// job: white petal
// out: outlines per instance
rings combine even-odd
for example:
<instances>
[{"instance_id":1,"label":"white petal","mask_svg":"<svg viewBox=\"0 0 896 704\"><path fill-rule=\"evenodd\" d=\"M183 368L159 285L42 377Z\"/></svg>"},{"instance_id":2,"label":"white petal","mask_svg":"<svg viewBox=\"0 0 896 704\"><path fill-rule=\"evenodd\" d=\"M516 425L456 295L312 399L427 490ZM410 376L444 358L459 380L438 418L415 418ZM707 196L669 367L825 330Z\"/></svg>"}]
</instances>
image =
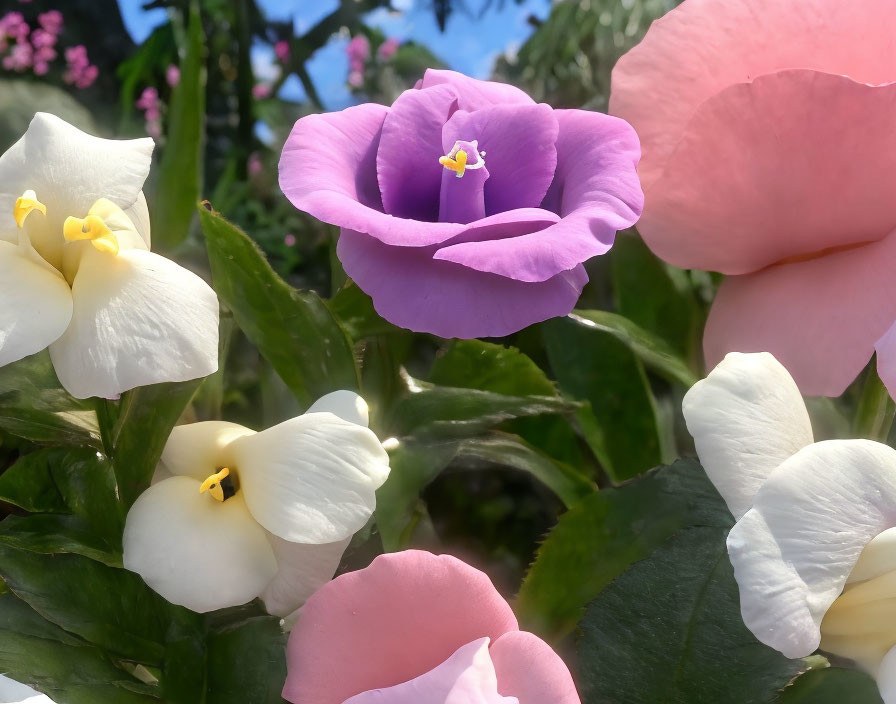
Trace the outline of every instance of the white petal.
<instances>
[{"instance_id":1,"label":"white petal","mask_svg":"<svg viewBox=\"0 0 896 704\"><path fill-rule=\"evenodd\" d=\"M885 704L896 704L896 646L885 655L881 663L877 676L877 682L881 697Z\"/></svg>"},{"instance_id":2,"label":"white petal","mask_svg":"<svg viewBox=\"0 0 896 704\"><path fill-rule=\"evenodd\" d=\"M139 497L128 513L123 538L123 561L126 568L139 574L148 585L170 602L201 612L243 604L257 597L276 574L277 563L264 531L252 518L239 494L223 502L216 501L207 494L199 494L200 482L188 477L176 476L152 486Z\"/></svg>"},{"instance_id":3,"label":"white petal","mask_svg":"<svg viewBox=\"0 0 896 704\"><path fill-rule=\"evenodd\" d=\"M753 507L737 522L728 537L728 549L740 590L742 615L746 624L758 639L789 657L803 657L813 652L820 643L820 624L829 607L840 594L864 547L877 535L896 525L896 449L867 440L837 440L817 443L804 448L773 471L755 497Z\"/></svg>"},{"instance_id":4,"label":"white petal","mask_svg":"<svg viewBox=\"0 0 896 704\"><path fill-rule=\"evenodd\" d=\"M147 251L151 248L150 220L147 202L144 193L141 191L133 205L124 209L125 215L129 218L144 241Z\"/></svg>"},{"instance_id":5,"label":"white petal","mask_svg":"<svg viewBox=\"0 0 896 704\"><path fill-rule=\"evenodd\" d=\"M308 409L307 413L324 412L329 412L347 421L368 427L369 423L369 417L368 406L362 397L352 391L344 390L340 390L329 393L320 398Z\"/></svg>"},{"instance_id":6,"label":"white petal","mask_svg":"<svg viewBox=\"0 0 896 704\"><path fill-rule=\"evenodd\" d=\"M488 651L489 638L482 638L462 646L443 663L414 679L391 687L368 691L351 697L342 704L518 704L517 697L502 697L497 690L497 675Z\"/></svg>"},{"instance_id":7,"label":"white petal","mask_svg":"<svg viewBox=\"0 0 896 704\"><path fill-rule=\"evenodd\" d=\"M0 365L11 363L45 348L64 333L72 317L72 298L70 289L64 279L50 268L23 255L22 247L0 240Z\"/></svg>"},{"instance_id":8,"label":"white petal","mask_svg":"<svg viewBox=\"0 0 896 704\"><path fill-rule=\"evenodd\" d=\"M754 495L771 471L799 450L813 441L811 426L805 405L795 383L785 368L769 353L746 354L730 353L706 378L693 386L685 396L682 407L688 430L694 438L698 455L706 473L724 499L735 518L741 517L751 505Z\"/></svg>"},{"instance_id":9,"label":"white petal","mask_svg":"<svg viewBox=\"0 0 896 704\"><path fill-rule=\"evenodd\" d=\"M375 491L389 475L388 456L375 436L370 430L327 413L312 413L297 417L251 436L237 439L230 445L236 457L241 486L248 506L256 520L272 533L291 542L320 544L343 540L364 526L375 508Z\"/></svg>"},{"instance_id":10,"label":"white petal","mask_svg":"<svg viewBox=\"0 0 896 704\"><path fill-rule=\"evenodd\" d=\"M896 572L896 527L885 531L874 537L865 547L858 561L849 576L848 583L870 580L890 572Z\"/></svg>"},{"instance_id":11,"label":"white petal","mask_svg":"<svg viewBox=\"0 0 896 704\"><path fill-rule=\"evenodd\" d=\"M117 256L93 250L85 253L73 284L74 314L68 331L49 348L57 374L65 389L78 399L93 396L116 399L122 392L140 386L163 382L182 381L206 376L216 371L218 364L218 302L215 294L201 278L162 256L140 250L122 250Z\"/></svg>"},{"instance_id":12,"label":"white petal","mask_svg":"<svg viewBox=\"0 0 896 704\"><path fill-rule=\"evenodd\" d=\"M29 188L35 190L39 198L47 207L47 217L32 234L35 246L53 265L58 267L62 249L62 224L67 216L84 217L92 204L101 197L107 198L123 208L128 208L136 202L150 170L153 141L148 138L133 140L109 140L90 136L55 116L47 113L37 113L22 138L0 157L0 230L7 230L11 220L14 200Z\"/></svg>"},{"instance_id":13,"label":"white petal","mask_svg":"<svg viewBox=\"0 0 896 704\"><path fill-rule=\"evenodd\" d=\"M171 474L189 476L201 481L225 467L235 467L235 458L229 450L230 443L237 438L254 434L254 431L237 424L223 421L207 421L176 426L171 432L161 457L161 464Z\"/></svg>"},{"instance_id":14,"label":"white petal","mask_svg":"<svg viewBox=\"0 0 896 704\"><path fill-rule=\"evenodd\" d=\"M269 613L285 618L295 611L318 589L331 580L350 541L350 537L334 543L312 545L290 542L269 534L269 538L278 564L278 573L265 589L261 596Z\"/></svg>"},{"instance_id":15,"label":"white petal","mask_svg":"<svg viewBox=\"0 0 896 704\"><path fill-rule=\"evenodd\" d=\"M27 686L9 678L4 675L0 675L0 704L54 704L52 700L48 697Z\"/></svg>"}]
</instances>

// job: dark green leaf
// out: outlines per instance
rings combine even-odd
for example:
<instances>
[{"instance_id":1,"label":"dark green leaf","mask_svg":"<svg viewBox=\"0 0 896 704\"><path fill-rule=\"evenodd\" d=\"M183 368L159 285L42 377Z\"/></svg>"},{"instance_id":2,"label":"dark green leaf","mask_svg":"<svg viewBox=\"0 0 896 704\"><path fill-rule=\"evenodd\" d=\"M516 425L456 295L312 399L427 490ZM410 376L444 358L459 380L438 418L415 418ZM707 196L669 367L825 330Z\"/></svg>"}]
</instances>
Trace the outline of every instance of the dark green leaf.
<instances>
[{"instance_id":1,"label":"dark green leaf","mask_svg":"<svg viewBox=\"0 0 896 704\"><path fill-rule=\"evenodd\" d=\"M827 668L810 671L800 676L791 684L786 687L774 701L778 704L883 704L875 681L871 676L861 671L841 668Z\"/></svg>"},{"instance_id":2,"label":"dark green leaf","mask_svg":"<svg viewBox=\"0 0 896 704\"><path fill-rule=\"evenodd\" d=\"M725 545L727 526L698 526L680 532L645 559L632 565L590 603L580 626L583 634L578 648L580 680L585 701L625 704L715 704L732 701L741 704L765 704L807 666L802 660L791 660L756 640L741 620L738 589Z\"/></svg>"},{"instance_id":3,"label":"dark green leaf","mask_svg":"<svg viewBox=\"0 0 896 704\"><path fill-rule=\"evenodd\" d=\"M97 535L83 518L76 516L52 514L36 514L27 516L9 516L0 522L0 543L25 550L47 554L70 553L82 555L111 566L121 567L121 549L114 543L106 541Z\"/></svg>"},{"instance_id":4,"label":"dark green leaf","mask_svg":"<svg viewBox=\"0 0 896 704\"><path fill-rule=\"evenodd\" d=\"M344 330L325 304L314 292L293 289L274 272L257 246L241 231L218 215L200 207L200 220L205 234L215 287L221 300L232 310L238 325L265 357L296 396L306 407L319 397L336 389L358 389L358 374L350 342Z\"/></svg>"},{"instance_id":5,"label":"dark green leaf","mask_svg":"<svg viewBox=\"0 0 896 704\"><path fill-rule=\"evenodd\" d=\"M350 281L337 292L329 302L329 307L348 332L353 340L358 340L379 335L402 333L408 332L393 325L378 315L373 306L372 299L354 283Z\"/></svg>"},{"instance_id":6,"label":"dark green leaf","mask_svg":"<svg viewBox=\"0 0 896 704\"><path fill-rule=\"evenodd\" d=\"M0 476L0 500L13 504L27 511L45 513L65 513L69 510L53 476L53 467L65 451L57 449L42 449L21 458Z\"/></svg>"},{"instance_id":7,"label":"dark green leaf","mask_svg":"<svg viewBox=\"0 0 896 704\"><path fill-rule=\"evenodd\" d=\"M543 337L552 369L562 389L575 398L589 401L595 424L589 430L589 441L611 478L617 482L632 477L661 462L662 455L656 405L642 364L629 347L614 335L599 329L584 327L568 319L555 319L542 324Z\"/></svg>"},{"instance_id":8,"label":"dark green leaf","mask_svg":"<svg viewBox=\"0 0 896 704\"><path fill-rule=\"evenodd\" d=\"M557 396L557 389L541 369L528 357L516 349L477 340L455 340L433 364L429 380L433 383L441 386L477 389L510 396Z\"/></svg>"},{"instance_id":9,"label":"dark green leaf","mask_svg":"<svg viewBox=\"0 0 896 704\"><path fill-rule=\"evenodd\" d=\"M208 683L207 704L278 704L282 702L281 693L286 676L286 661L285 656L286 636L281 629L277 617L260 616L235 626L213 631L208 637Z\"/></svg>"},{"instance_id":10,"label":"dark green leaf","mask_svg":"<svg viewBox=\"0 0 896 704\"><path fill-rule=\"evenodd\" d=\"M183 58L180 64L180 80L173 89L167 122L166 142L158 171L158 186L152 220L154 241L163 249L171 249L186 239L200 193L205 115L205 95L204 38L198 2L191 2Z\"/></svg>"},{"instance_id":11,"label":"dark green leaf","mask_svg":"<svg viewBox=\"0 0 896 704\"><path fill-rule=\"evenodd\" d=\"M618 487L606 489L588 497L561 517L557 525L540 548L520 591L517 608L522 624L531 630L561 636L573 629L587 603L634 562L643 558L687 524L729 526L732 521L730 513L698 463L692 460L681 460L669 467L659 468Z\"/></svg>"}]
</instances>

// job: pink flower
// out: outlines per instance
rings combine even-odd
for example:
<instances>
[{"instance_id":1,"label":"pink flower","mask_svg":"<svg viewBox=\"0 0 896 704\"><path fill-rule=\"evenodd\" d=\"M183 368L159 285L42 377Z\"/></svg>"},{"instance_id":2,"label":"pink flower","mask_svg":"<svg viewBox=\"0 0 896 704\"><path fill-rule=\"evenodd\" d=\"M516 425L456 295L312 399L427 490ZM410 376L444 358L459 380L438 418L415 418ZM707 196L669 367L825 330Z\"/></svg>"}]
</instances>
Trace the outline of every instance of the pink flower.
<instances>
[{"instance_id":1,"label":"pink flower","mask_svg":"<svg viewBox=\"0 0 896 704\"><path fill-rule=\"evenodd\" d=\"M263 167L261 159L257 152L252 152L249 156L247 164L249 175L254 176L261 172Z\"/></svg>"},{"instance_id":2,"label":"pink flower","mask_svg":"<svg viewBox=\"0 0 896 704\"><path fill-rule=\"evenodd\" d=\"M258 83L253 86L252 91L253 97L258 100L267 99L271 94L271 88L270 84L264 83Z\"/></svg>"},{"instance_id":3,"label":"pink flower","mask_svg":"<svg viewBox=\"0 0 896 704\"><path fill-rule=\"evenodd\" d=\"M349 64L352 71L362 72L365 64L370 55L370 43L366 36L362 35L357 35L350 40L346 48L346 52L349 59Z\"/></svg>"},{"instance_id":4,"label":"pink flower","mask_svg":"<svg viewBox=\"0 0 896 704\"><path fill-rule=\"evenodd\" d=\"M52 48L57 44L57 36L49 31L42 29L35 29L30 38L32 46L36 49Z\"/></svg>"},{"instance_id":5,"label":"pink flower","mask_svg":"<svg viewBox=\"0 0 896 704\"><path fill-rule=\"evenodd\" d=\"M31 67L33 62L33 51L31 46L26 42L19 42L14 45L8 55L3 58L2 64L5 69L15 71L20 73Z\"/></svg>"},{"instance_id":6,"label":"pink flower","mask_svg":"<svg viewBox=\"0 0 896 704\"><path fill-rule=\"evenodd\" d=\"M290 57L290 47L289 42L282 40L274 43L274 51L277 58L284 63L288 62Z\"/></svg>"},{"instance_id":7,"label":"pink flower","mask_svg":"<svg viewBox=\"0 0 896 704\"><path fill-rule=\"evenodd\" d=\"M655 253L676 266L728 273L712 307L703 341L707 364L714 367L728 351L769 351L786 366L805 395L841 395L877 350L879 372L892 393L896 393L896 252L896 211L891 180L896 166L896 61L896 5L878 0L847 4L840 0L688 0L654 24L641 43L620 60L614 72L610 111L632 123L641 137L643 156L639 169L646 196L646 210L637 228Z\"/></svg>"},{"instance_id":8,"label":"pink flower","mask_svg":"<svg viewBox=\"0 0 896 704\"><path fill-rule=\"evenodd\" d=\"M288 675L282 696L295 704L425 704L453 700L447 695L465 693L469 696L456 701L474 701L486 704L512 704L514 696L520 704L581 704L567 667L546 643L531 633L520 631L512 610L485 574L453 557L412 550L378 556L368 568L340 576L323 587L307 601L289 640L287 655Z\"/></svg>"},{"instance_id":9,"label":"pink flower","mask_svg":"<svg viewBox=\"0 0 896 704\"><path fill-rule=\"evenodd\" d=\"M147 87L142 92L135 104L138 108L145 111L150 110L157 109L158 105L158 92L156 88L152 87Z\"/></svg>"},{"instance_id":10,"label":"pink flower","mask_svg":"<svg viewBox=\"0 0 896 704\"><path fill-rule=\"evenodd\" d=\"M363 85L363 73L356 71L350 71L347 80L348 84L352 87L357 88Z\"/></svg>"},{"instance_id":11,"label":"pink flower","mask_svg":"<svg viewBox=\"0 0 896 704\"><path fill-rule=\"evenodd\" d=\"M291 247L295 245L298 239L292 234L287 234L284 238L284 246Z\"/></svg>"},{"instance_id":12,"label":"pink flower","mask_svg":"<svg viewBox=\"0 0 896 704\"><path fill-rule=\"evenodd\" d=\"M67 64L67 69L63 76L64 81L81 89L89 87L94 82L98 75L98 69L95 65L91 65L88 60L86 47L82 45L76 45L65 50L65 56Z\"/></svg>"},{"instance_id":13,"label":"pink flower","mask_svg":"<svg viewBox=\"0 0 896 704\"><path fill-rule=\"evenodd\" d=\"M49 11L38 15L38 23L45 31L53 35L58 35L62 31L63 23L63 17L60 11L54 10Z\"/></svg>"},{"instance_id":14,"label":"pink flower","mask_svg":"<svg viewBox=\"0 0 896 704\"><path fill-rule=\"evenodd\" d=\"M383 59L388 59L394 55L400 46L399 40L392 38L388 38L379 46L378 53L379 57Z\"/></svg>"},{"instance_id":15,"label":"pink flower","mask_svg":"<svg viewBox=\"0 0 896 704\"><path fill-rule=\"evenodd\" d=\"M165 77L168 85L172 87L176 86L179 82L180 78L180 71L178 66L174 65L169 65L166 69Z\"/></svg>"},{"instance_id":16,"label":"pink flower","mask_svg":"<svg viewBox=\"0 0 896 704\"><path fill-rule=\"evenodd\" d=\"M0 36L20 41L28 37L30 30L29 25L25 22L22 14L17 12L9 12L0 19Z\"/></svg>"}]
</instances>

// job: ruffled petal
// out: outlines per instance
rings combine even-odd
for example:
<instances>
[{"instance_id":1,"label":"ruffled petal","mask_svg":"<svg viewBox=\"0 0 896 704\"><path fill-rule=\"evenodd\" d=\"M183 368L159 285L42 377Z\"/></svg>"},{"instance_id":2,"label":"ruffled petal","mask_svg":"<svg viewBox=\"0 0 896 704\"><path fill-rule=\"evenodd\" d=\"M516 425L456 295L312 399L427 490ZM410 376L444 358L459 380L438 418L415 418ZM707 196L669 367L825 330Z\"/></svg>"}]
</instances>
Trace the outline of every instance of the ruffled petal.
<instances>
[{"instance_id":1,"label":"ruffled petal","mask_svg":"<svg viewBox=\"0 0 896 704\"><path fill-rule=\"evenodd\" d=\"M377 557L368 568L340 576L317 591L307 602L290 637L287 653L288 675L282 696L292 702L304 704L341 704L351 696L373 689L394 686L434 669L460 647L482 637L494 639L518 627L510 606L501 597L485 574L450 556L436 556L423 551L410 550Z\"/></svg>"},{"instance_id":2,"label":"ruffled petal","mask_svg":"<svg viewBox=\"0 0 896 704\"><path fill-rule=\"evenodd\" d=\"M218 300L213 290L199 277L169 260L153 253L136 250L121 250L117 256L93 251L84 256L73 284L74 314L70 325L63 336L51 346L50 351L57 374L64 387L76 398L95 396L117 398L122 392L140 386L163 382L183 381L206 376L216 371L218 364Z\"/></svg>"},{"instance_id":3,"label":"ruffled petal","mask_svg":"<svg viewBox=\"0 0 896 704\"><path fill-rule=\"evenodd\" d=\"M558 160L555 177L541 206L563 217L557 224L521 235L507 234L503 238L466 235L449 242L435 254L435 258L458 263L470 268L528 282L545 281L609 250L614 241L616 232L629 227L637 221L643 206L643 197L636 169L640 153L637 135L624 121L597 113L580 110L558 110L553 112L559 124L557 147Z\"/></svg>"},{"instance_id":4,"label":"ruffled petal","mask_svg":"<svg viewBox=\"0 0 896 704\"><path fill-rule=\"evenodd\" d=\"M27 686L9 678L4 675L0 675L0 702L11 704L54 704L54 702L48 697Z\"/></svg>"},{"instance_id":5,"label":"ruffled petal","mask_svg":"<svg viewBox=\"0 0 896 704\"><path fill-rule=\"evenodd\" d=\"M151 588L171 602L201 612L243 604L257 597L276 574L277 563L264 531L253 519L239 493L222 503L199 491L200 482L189 477L177 476L155 484L139 497L128 513L123 538L123 561L125 568L138 573Z\"/></svg>"},{"instance_id":6,"label":"ruffled petal","mask_svg":"<svg viewBox=\"0 0 896 704\"><path fill-rule=\"evenodd\" d=\"M223 421L205 421L176 426L172 430L167 441L161 457L161 465L169 474L187 476L202 481L224 467L235 467L235 459L229 445L238 438L254 434L256 432L237 424Z\"/></svg>"},{"instance_id":7,"label":"ruffled petal","mask_svg":"<svg viewBox=\"0 0 896 704\"><path fill-rule=\"evenodd\" d=\"M278 566L277 574L265 588L261 596L269 613L285 618L294 612L318 589L331 580L338 567L343 554L351 541L351 537L332 543L313 545L290 542L273 535L268 535Z\"/></svg>"},{"instance_id":8,"label":"ruffled petal","mask_svg":"<svg viewBox=\"0 0 896 704\"><path fill-rule=\"evenodd\" d=\"M50 113L37 113L22 138L0 157L0 231L13 226L12 216L14 201L27 189L34 190L47 208L46 218L30 217L27 225L36 249L55 266L59 266L63 246L62 225L67 216L84 217L97 199L105 197L123 209L133 206L138 198L149 172L154 142L148 138L129 140L108 140L89 135Z\"/></svg>"},{"instance_id":9,"label":"ruffled petal","mask_svg":"<svg viewBox=\"0 0 896 704\"><path fill-rule=\"evenodd\" d=\"M346 421L367 427L369 423L369 409L363 398L354 392L346 390L338 390L325 395L314 402L306 413L329 412Z\"/></svg>"},{"instance_id":10,"label":"ruffled petal","mask_svg":"<svg viewBox=\"0 0 896 704\"><path fill-rule=\"evenodd\" d=\"M506 104L525 105L531 105L535 102L523 91L511 85L498 82L478 80L454 71L435 69L427 69L423 77L415 87L419 89L425 89L445 85L453 87L458 97L458 106L460 110L471 111L482 109L492 105Z\"/></svg>"},{"instance_id":11,"label":"ruffled petal","mask_svg":"<svg viewBox=\"0 0 896 704\"><path fill-rule=\"evenodd\" d=\"M377 155L382 127L390 108L373 104L365 104L334 113L310 115L299 120L294 126L284 146L279 166L281 190L294 206L327 223L368 233L384 242L408 246L423 246L447 240L463 231L464 226L456 223L434 223L394 217L384 213L376 173Z\"/></svg>"},{"instance_id":12,"label":"ruffled petal","mask_svg":"<svg viewBox=\"0 0 896 704\"><path fill-rule=\"evenodd\" d=\"M497 337L510 334L537 322L568 314L575 305L588 278L581 264L544 282L528 283L488 273L478 272L453 262L434 260L435 248L390 247L362 233L343 229L336 249L348 275L371 297L378 313L394 324L418 332L426 332L449 338Z\"/></svg>"},{"instance_id":13,"label":"ruffled petal","mask_svg":"<svg viewBox=\"0 0 896 704\"><path fill-rule=\"evenodd\" d=\"M708 366L715 365L729 351L752 352L769 351L786 367L804 395L839 396L867 364L877 343L896 319L896 281L892 274L896 267L896 236L892 235L878 242L809 260L779 265L751 274L727 278L721 286L711 309L704 335L704 350Z\"/></svg>"},{"instance_id":14,"label":"ruffled petal","mask_svg":"<svg viewBox=\"0 0 896 704\"><path fill-rule=\"evenodd\" d=\"M375 508L375 492L389 476L389 458L376 436L369 429L327 413L311 413L289 420L256 434L237 439L230 444L247 505L257 521L273 534L291 542L318 544L343 540L364 526Z\"/></svg>"},{"instance_id":15,"label":"ruffled petal","mask_svg":"<svg viewBox=\"0 0 896 704\"><path fill-rule=\"evenodd\" d=\"M880 665L877 676L877 684L884 704L896 704L896 647L892 647L884 657Z\"/></svg>"},{"instance_id":16,"label":"ruffled petal","mask_svg":"<svg viewBox=\"0 0 896 704\"><path fill-rule=\"evenodd\" d=\"M571 675L566 665L547 643L531 633L523 631L510 631L497 639L490 648L490 654L497 674L498 690L502 695L516 697L520 704L581 704Z\"/></svg>"},{"instance_id":17,"label":"ruffled petal","mask_svg":"<svg viewBox=\"0 0 896 704\"><path fill-rule=\"evenodd\" d=\"M747 82L761 75L785 69L806 68L837 75L846 75L861 83L880 84L896 80L896 47L891 40L896 28L896 6L890 3L843 3L836 0L802 0L798 2L780 2L776 0L688 0L652 24L643 41L619 60L613 72L610 112L632 122L645 146L641 172L646 189L661 172L692 115L702 102L732 84ZM820 116L828 109L823 103L816 107Z\"/></svg>"},{"instance_id":18,"label":"ruffled petal","mask_svg":"<svg viewBox=\"0 0 896 704\"><path fill-rule=\"evenodd\" d=\"M440 128L440 155L449 153L456 141L477 141L479 150L486 152L485 161L489 176L484 185L486 216L520 208L536 208L541 204L554 177L557 161L558 123L550 106L543 104L526 106L501 104L480 109L474 112L460 111L454 113ZM473 155L469 155L471 164L477 160Z\"/></svg>"},{"instance_id":19,"label":"ruffled petal","mask_svg":"<svg viewBox=\"0 0 896 704\"><path fill-rule=\"evenodd\" d=\"M446 660L435 668L409 681L391 687L375 689L351 697L343 704L449 704L453 703L476 704L520 704L515 697L504 697L498 694L495 669L489 654L489 638L482 638L461 647Z\"/></svg>"},{"instance_id":20,"label":"ruffled petal","mask_svg":"<svg viewBox=\"0 0 896 704\"><path fill-rule=\"evenodd\" d=\"M66 281L56 272L41 262L38 257L30 258L26 249L5 241L0 241L0 366L13 362L44 349L64 333L72 317L72 296Z\"/></svg>"},{"instance_id":21,"label":"ruffled petal","mask_svg":"<svg viewBox=\"0 0 896 704\"><path fill-rule=\"evenodd\" d=\"M896 110L896 83L877 87L854 81L847 77L794 69L758 77L751 82L734 85L709 98L697 110L659 178L647 190L647 206L638 227L646 242L657 255L676 266L740 274L755 271L774 263L835 248L880 240L896 226L896 214L890 206L889 175L896 171L896 136L889 118Z\"/></svg>"},{"instance_id":22,"label":"ruffled petal","mask_svg":"<svg viewBox=\"0 0 896 704\"><path fill-rule=\"evenodd\" d=\"M396 99L384 120L376 160L377 176L385 212L396 217L432 222L439 219L439 195L443 169L438 160L443 155L442 136L443 127L457 108L457 95L451 86L438 86L428 90L407 90Z\"/></svg>"},{"instance_id":23,"label":"ruffled petal","mask_svg":"<svg viewBox=\"0 0 896 704\"><path fill-rule=\"evenodd\" d=\"M759 640L790 657L805 657L820 645L820 626L825 613L841 592L864 547L879 533L896 525L896 450L868 440L838 440L816 443L801 450L772 472L754 499L753 507L738 521L728 536L728 549L740 591L742 615L747 626Z\"/></svg>"},{"instance_id":24,"label":"ruffled petal","mask_svg":"<svg viewBox=\"0 0 896 704\"><path fill-rule=\"evenodd\" d=\"M682 409L689 432L694 438L699 459L708 476L724 499L735 518L740 518L752 505L753 498L770 473L789 457L813 442L811 423L799 390L785 368L769 353L750 354L730 353L706 378L693 386L683 398Z\"/></svg>"},{"instance_id":25,"label":"ruffled petal","mask_svg":"<svg viewBox=\"0 0 896 704\"><path fill-rule=\"evenodd\" d=\"M124 213L132 222L137 232L142 238L145 244L145 249L149 250L151 247L151 231L150 220L147 202L142 190L138 195L137 199L133 205L124 209Z\"/></svg>"}]
</instances>

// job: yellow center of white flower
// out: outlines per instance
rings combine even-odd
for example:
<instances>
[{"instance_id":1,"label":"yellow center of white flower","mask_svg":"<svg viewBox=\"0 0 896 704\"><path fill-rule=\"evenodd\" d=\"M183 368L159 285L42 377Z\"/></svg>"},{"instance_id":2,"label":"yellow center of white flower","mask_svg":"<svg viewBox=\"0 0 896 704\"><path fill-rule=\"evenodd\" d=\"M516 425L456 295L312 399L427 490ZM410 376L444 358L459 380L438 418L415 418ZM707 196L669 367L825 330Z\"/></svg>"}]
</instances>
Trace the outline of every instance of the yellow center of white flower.
<instances>
[{"instance_id":1,"label":"yellow center of white flower","mask_svg":"<svg viewBox=\"0 0 896 704\"><path fill-rule=\"evenodd\" d=\"M27 190L15 201L13 212L15 220L19 228L22 228L26 219L31 212L36 210L45 215L47 211L46 206L38 200L35 191L31 190Z\"/></svg>"},{"instance_id":2,"label":"yellow center of white flower","mask_svg":"<svg viewBox=\"0 0 896 704\"><path fill-rule=\"evenodd\" d=\"M211 497L219 502L223 502L235 495L239 489L238 475L227 467L223 467L216 473L211 475L204 480L200 487L200 494L208 492Z\"/></svg>"}]
</instances>

